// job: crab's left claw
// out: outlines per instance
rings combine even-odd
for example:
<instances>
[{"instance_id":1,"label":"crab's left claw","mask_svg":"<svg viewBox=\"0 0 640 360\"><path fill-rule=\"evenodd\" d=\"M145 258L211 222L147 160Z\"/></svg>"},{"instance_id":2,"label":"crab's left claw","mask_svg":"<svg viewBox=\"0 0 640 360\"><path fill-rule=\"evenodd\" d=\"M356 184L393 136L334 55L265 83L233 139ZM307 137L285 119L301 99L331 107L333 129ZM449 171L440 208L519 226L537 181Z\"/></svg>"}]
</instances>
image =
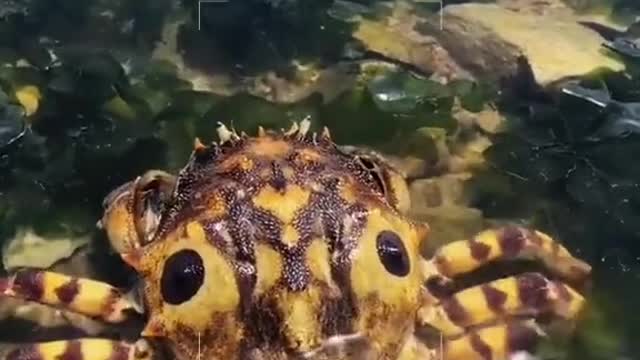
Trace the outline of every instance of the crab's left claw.
<instances>
[{"instance_id":1,"label":"crab's left claw","mask_svg":"<svg viewBox=\"0 0 640 360\"><path fill-rule=\"evenodd\" d=\"M423 272L426 280L424 305L418 312L418 323L435 328L444 339L442 360L501 359L513 352L523 350L542 334L533 319L546 315L569 320L576 320L584 308L585 298L562 280L580 282L590 274L591 266L572 256L569 251L544 233L513 226L484 231L469 241L459 241L448 244L438 250L433 258L423 263ZM552 280L538 273L529 273L508 277L454 292L447 290L458 275L471 272L491 262L522 258L540 261L561 280ZM513 323L514 319L529 319L527 323Z\"/></svg>"}]
</instances>

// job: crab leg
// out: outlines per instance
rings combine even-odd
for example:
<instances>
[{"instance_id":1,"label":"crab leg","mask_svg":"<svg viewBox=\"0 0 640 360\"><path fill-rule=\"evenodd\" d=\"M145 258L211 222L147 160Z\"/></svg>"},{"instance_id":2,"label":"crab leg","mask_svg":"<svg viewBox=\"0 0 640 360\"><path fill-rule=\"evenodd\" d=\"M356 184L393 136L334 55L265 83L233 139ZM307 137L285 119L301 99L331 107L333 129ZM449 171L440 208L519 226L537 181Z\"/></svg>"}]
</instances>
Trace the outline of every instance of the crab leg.
<instances>
[{"instance_id":1,"label":"crab leg","mask_svg":"<svg viewBox=\"0 0 640 360\"><path fill-rule=\"evenodd\" d=\"M135 303L127 298L125 294L108 284L90 279L74 277L54 272L26 269L17 272L6 278L0 278L0 296L12 297L40 303L66 309L89 317L96 318L112 323L122 322L128 318L128 312L133 311L137 308Z\"/></svg>"},{"instance_id":2,"label":"crab leg","mask_svg":"<svg viewBox=\"0 0 640 360\"><path fill-rule=\"evenodd\" d=\"M497 260L512 259L533 259L541 261L553 272L568 280L580 280L590 273L591 267L586 263L572 256L567 249L544 233L513 226L489 230L481 232L472 240L463 240L450 243L439 249L431 260L425 261L423 269L427 282L435 278L446 279L475 270L484 265Z\"/></svg>"},{"instance_id":3,"label":"crab leg","mask_svg":"<svg viewBox=\"0 0 640 360\"><path fill-rule=\"evenodd\" d=\"M568 286L559 282L549 280L540 274L536 273L527 273L516 276L508 277L465 289L441 300L438 305L428 304L418 311L418 320L421 325L429 325L439 330L446 337L455 336L465 333L469 327L480 325L511 317L520 316L534 317L543 314L551 314L566 319L574 319L584 306L584 297Z\"/></svg>"},{"instance_id":4,"label":"crab leg","mask_svg":"<svg viewBox=\"0 0 640 360\"><path fill-rule=\"evenodd\" d=\"M134 343L94 338L83 338L74 340L64 340L29 344L17 347L0 359L5 360L56 360L63 359L86 360L144 360L151 359L153 355L152 350L149 345L145 340L140 340Z\"/></svg>"},{"instance_id":5,"label":"crab leg","mask_svg":"<svg viewBox=\"0 0 640 360\"><path fill-rule=\"evenodd\" d=\"M507 359L509 355L515 352L525 350L531 350L536 346L538 341L544 334L536 325L532 320L508 323L504 323L478 329L470 332L460 337L453 339L446 339L442 341L442 346L437 352L435 359L442 360L502 360Z\"/></svg>"},{"instance_id":6,"label":"crab leg","mask_svg":"<svg viewBox=\"0 0 640 360\"><path fill-rule=\"evenodd\" d=\"M429 346L414 335L408 338L397 360L506 360L509 354L525 350L532 350L537 344L540 338L545 335L532 320L523 320L483 327L475 329L455 338L447 338L442 336Z\"/></svg>"}]
</instances>

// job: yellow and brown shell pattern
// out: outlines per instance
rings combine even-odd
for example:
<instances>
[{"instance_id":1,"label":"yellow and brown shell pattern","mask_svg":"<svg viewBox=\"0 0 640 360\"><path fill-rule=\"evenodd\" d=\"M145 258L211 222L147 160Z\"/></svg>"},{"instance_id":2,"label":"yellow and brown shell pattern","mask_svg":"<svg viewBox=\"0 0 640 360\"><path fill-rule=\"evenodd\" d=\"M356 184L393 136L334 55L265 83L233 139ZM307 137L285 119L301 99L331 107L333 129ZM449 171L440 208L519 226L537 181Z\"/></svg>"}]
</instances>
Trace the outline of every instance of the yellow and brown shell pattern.
<instances>
[{"instance_id":1,"label":"yellow and brown shell pattern","mask_svg":"<svg viewBox=\"0 0 640 360\"><path fill-rule=\"evenodd\" d=\"M487 230L470 239L446 244L429 259L420 256L420 243L428 236L429 226L411 221L403 214L409 207L408 191L400 174L378 157L366 153L346 152L332 142L328 131L311 132L306 121L286 131L259 131L255 138L219 127L220 142L205 146L197 140L190 161L176 176L153 170L113 191L105 200L105 214L101 222L114 248L142 279L139 300L105 283L41 270L23 269L0 280L0 296L16 297L69 310L111 323L120 323L142 311L147 323L139 339L80 338L22 345L6 355L5 360L128 360L156 358L168 350L172 359L226 359L272 360L289 359L487 360L507 358L510 353L531 347L543 333L535 319L542 316L575 321L585 305L584 297L563 282L580 281L590 274L590 266L572 256L564 247L541 232L515 226ZM541 261L553 276L548 278L539 273L525 273L469 287L456 288L456 278L493 262L523 258ZM414 334L423 326L435 331L437 342L424 342Z\"/></svg>"}]
</instances>

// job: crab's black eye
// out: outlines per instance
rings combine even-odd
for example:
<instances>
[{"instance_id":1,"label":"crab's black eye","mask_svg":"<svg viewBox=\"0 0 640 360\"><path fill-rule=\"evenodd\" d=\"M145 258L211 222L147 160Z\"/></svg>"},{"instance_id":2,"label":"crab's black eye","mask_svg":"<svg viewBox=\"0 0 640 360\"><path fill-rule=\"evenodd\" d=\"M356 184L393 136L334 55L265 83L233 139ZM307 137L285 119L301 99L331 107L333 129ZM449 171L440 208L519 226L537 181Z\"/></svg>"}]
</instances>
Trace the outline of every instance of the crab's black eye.
<instances>
[{"instance_id":1,"label":"crab's black eye","mask_svg":"<svg viewBox=\"0 0 640 360\"><path fill-rule=\"evenodd\" d=\"M405 247L402 241L398 235L391 231L386 230L380 232L377 237L377 241L376 246L379 257L383 265L388 272L394 275L401 277L408 275L410 268L410 261Z\"/></svg>"},{"instance_id":2,"label":"crab's black eye","mask_svg":"<svg viewBox=\"0 0 640 360\"><path fill-rule=\"evenodd\" d=\"M170 256L165 263L161 280L161 293L165 302L173 305L177 305L185 302L192 298L202 286L205 274L202 257L196 251L192 250L182 250Z\"/></svg>"}]
</instances>

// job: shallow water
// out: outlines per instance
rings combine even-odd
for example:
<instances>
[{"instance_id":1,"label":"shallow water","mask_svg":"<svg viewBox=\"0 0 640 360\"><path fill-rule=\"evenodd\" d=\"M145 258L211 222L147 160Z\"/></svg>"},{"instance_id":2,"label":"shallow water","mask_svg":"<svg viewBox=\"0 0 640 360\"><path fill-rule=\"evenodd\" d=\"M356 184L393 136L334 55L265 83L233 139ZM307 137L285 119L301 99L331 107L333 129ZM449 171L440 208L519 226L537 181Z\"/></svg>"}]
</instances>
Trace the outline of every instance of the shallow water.
<instances>
[{"instance_id":1,"label":"shallow water","mask_svg":"<svg viewBox=\"0 0 640 360\"><path fill-rule=\"evenodd\" d=\"M292 121L311 120L313 131L327 126L337 144L371 147L385 154L409 176L414 204L411 215L432 225L431 246L466 237L494 223L508 221L530 225L547 232L593 266L592 282L584 289L590 305L571 337L545 342L538 355L542 359L640 359L640 319L635 312L640 299L640 174L635 162L640 150L640 29L634 18L640 15L640 4L634 0L595 0L401 1L355 0L151 1L98 1L0 0L0 231L4 271L28 265L88 276L126 287L135 282L94 225L101 215L101 202L110 190L152 168L177 172L189 157L195 136L204 142L216 140L217 121L254 135L258 126L287 129ZM29 307L0 299L0 344L75 335L63 321L39 307ZM135 333L136 327L119 330Z\"/></svg>"}]
</instances>

